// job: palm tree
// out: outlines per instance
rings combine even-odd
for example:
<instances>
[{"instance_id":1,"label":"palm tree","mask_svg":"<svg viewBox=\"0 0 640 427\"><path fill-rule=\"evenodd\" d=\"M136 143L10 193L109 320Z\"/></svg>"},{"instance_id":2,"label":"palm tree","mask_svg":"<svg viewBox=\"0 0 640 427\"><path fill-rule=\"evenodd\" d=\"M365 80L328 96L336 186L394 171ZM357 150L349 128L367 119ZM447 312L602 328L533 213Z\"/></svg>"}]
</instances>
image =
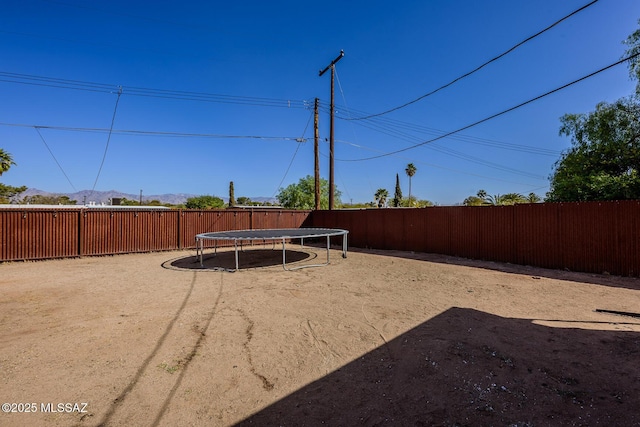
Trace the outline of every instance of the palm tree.
<instances>
[{"instance_id":1,"label":"palm tree","mask_svg":"<svg viewBox=\"0 0 640 427\"><path fill-rule=\"evenodd\" d=\"M2 149L0 149L0 175L9 170L12 165L15 165L15 161L14 163L12 157L8 152L6 152Z\"/></svg>"},{"instance_id":2,"label":"palm tree","mask_svg":"<svg viewBox=\"0 0 640 427\"><path fill-rule=\"evenodd\" d=\"M537 203L541 202L541 197L536 194L532 192L526 197L527 202L530 203Z\"/></svg>"},{"instance_id":3,"label":"palm tree","mask_svg":"<svg viewBox=\"0 0 640 427\"><path fill-rule=\"evenodd\" d=\"M412 177L416 174L417 169L413 163L409 163L406 168L405 171L407 175L409 178L409 194L408 201L409 199L409 204L411 204L411 181Z\"/></svg>"},{"instance_id":4,"label":"palm tree","mask_svg":"<svg viewBox=\"0 0 640 427\"><path fill-rule=\"evenodd\" d=\"M376 201L379 208L384 207L387 199L388 197L388 193L387 189L379 188L376 192L374 196Z\"/></svg>"}]
</instances>

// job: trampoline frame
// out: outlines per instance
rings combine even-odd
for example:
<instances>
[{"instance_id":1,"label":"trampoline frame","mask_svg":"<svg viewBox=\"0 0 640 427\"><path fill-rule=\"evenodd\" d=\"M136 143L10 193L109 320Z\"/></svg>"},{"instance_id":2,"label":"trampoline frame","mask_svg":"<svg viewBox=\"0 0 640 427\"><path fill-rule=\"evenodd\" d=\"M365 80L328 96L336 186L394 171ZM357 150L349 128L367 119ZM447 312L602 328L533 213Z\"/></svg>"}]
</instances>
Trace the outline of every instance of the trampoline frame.
<instances>
[{"instance_id":1,"label":"trampoline frame","mask_svg":"<svg viewBox=\"0 0 640 427\"><path fill-rule=\"evenodd\" d=\"M282 241L283 270L290 271L304 268L324 266L329 265L329 261L330 238L336 236L342 236L342 257L347 258L347 237L348 231L341 229L317 228L298 228L294 229L269 229L237 230L203 233L195 235L196 245L196 261L199 259L201 267L203 268L204 240L214 240L214 256L217 256L217 249L218 241L223 240L231 240L234 242L235 262L235 270L229 271L239 271L238 243L240 243L240 248L242 251L242 242L261 240L265 243L268 241L272 241L275 249L275 242ZM291 240L300 239L300 243L303 247L305 238L320 238L326 236L326 247L327 259L325 263L319 264L307 264L295 267L287 268L286 259L286 240Z\"/></svg>"}]
</instances>

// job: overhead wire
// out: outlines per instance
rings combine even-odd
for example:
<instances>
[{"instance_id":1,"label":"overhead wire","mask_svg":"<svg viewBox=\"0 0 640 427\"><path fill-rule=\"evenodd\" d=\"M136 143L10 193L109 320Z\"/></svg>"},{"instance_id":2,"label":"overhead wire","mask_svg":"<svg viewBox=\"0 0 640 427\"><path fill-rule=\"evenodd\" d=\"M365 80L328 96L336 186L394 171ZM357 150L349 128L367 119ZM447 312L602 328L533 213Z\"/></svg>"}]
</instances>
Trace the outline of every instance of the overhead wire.
<instances>
[{"instance_id":1,"label":"overhead wire","mask_svg":"<svg viewBox=\"0 0 640 427\"><path fill-rule=\"evenodd\" d=\"M282 185L287 176L290 169L303 142L306 142L306 139L304 137L313 116L313 112L312 112L306 124L301 137L297 141L298 143L291 160L281 180L273 194L272 197L275 197Z\"/></svg>"},{"instance_id":2,"label":"overhead wire","mask_svg":"<svg viewBox=\"0 0 640 427\"><path fill-rule=\"evenodd\" d=\"M403 135L415 135L409 132L439 136L446 133L445 131L416 124L392 119L384 117L377 117L372 120L352 123L374 130L386 133L391 136L396 134ZM549 149L527 145L512 143L477 137L470 135L456 135L449 136L448 139L469 143L509 150L556 157L562 152L558 150ZM338 114L337 119L345 119Z\"/></svg>"},{"instance_id":3,"label":"overhead wire","mask_svg":"<svg viewBox=\"0 0 640 427\"><path fill-rule=\"evenodd\" d=\"M592 1L558 20L533 35L528 37L500 54L489 60L472 70L433 90L415 99L398 106L382 112L361 117L353 118L348 120L364 120L379 116L381 116L406 107L417 102L442 90L473 74L492 63L512 52L521 46L546 32L567 19L591 6L600 0L592 0Z\"/></svg>"},{"instance_id":4,"label":"overhead wire","mask_svg":"<svg viewBox=\"0 0 640 427\"><path fill-rule=\"evenodd\" d=\"M275 140L306 142L306 139L300 141L300 137L274 136L244 135L229 135L219 134L197 133L176 132L156 131L130 130L121 130L113 129L110 133L132 136L140 136L194 138L221 139L252 139ZM58 126L12 123L0 122L0 126L20 127L46 129L62 131L98 133L109 133L110 128L90 128L76 127Z\"/></svg>"},{"instance_id":5,"label":"overhead wire","mask_svg":"<svg viewBox=\"0 0 640 427\"><path fill-rule=\"evenodd\" d=\"M116 115L121 94L122 94L122 88L121 86L118 92L116 101L112 117L111 124L108 134L105 148L99 169L98 170L93 186L89 195L89 199L93 193L95 189L101 173L107 154L109 146Z\"/></svg>"},{"instance_id":6,"label":"overhead wire","mask_svg":"<svg viewBox=\"0 0 640 427\"><path fill-rule=\"evenodd\" d=\"M640 51L638 53L631 55L571 82L549 91L509 108L457 129L446 133L426 141L407 147L376 156L356 159L335 159L339 161L349 162L366 161L384 157L409 150L432 143L476 126L480 124L496 118L548 96L587 79L632 59L640 55Z\"/></svg>"},{"instance_id":7,"label":"overhead wire","mask_svg":"<svg viewBox=\"0 0 640 427\"><path fill-rule=\"evenodd\" d=\"M494 163L486 161L470 155L453 150L449 148L429 147L448 155L486 166L491 168L508 172L526 177L537 179L546 179L544 177ZM349 111L345 95L337 72L335 72L336 81L344 103L347 108L347 115ZM418 138L405 132L398 132L402 137L410 141L414 141ZM380 120L392 123L396 121L385 118L378 118ZM366 127L369 122L354 122ZM414 128L425 129L430 129L415 124ZM357 147L368 149L367 147L348 143ZM342 183L344 184L338 169L337 171ZM348 190L345 185L345 191L350 198ZM423 162L417 162L413 159L406 159L418 163L425 163ZM516 184L529 186L532 184L526 184L518 183ZM432 166L443 168L436 165L429 165ZM469 174L476 176L483 176L475 174ZM326 107L322 109L326 112ZM439 133L444 133L444 131L439 131ZM526 146L520 146L526 149ZM346 141L339 141L344 143ZM535 149L535 147L530 148ZM506 181L512 183L511 181Z\"/></svg>"},{"instance_id":8,"label":"overhead wire","mask_svg":"<svg viewBox=\"0 0 640 427\"><path fill-rule=\"evenodd\" d=\"M77 192L76 188L75 187L66 173L54 154L41 133L38 127L34 126L33 128L38 134L43 143L51 155L54 161L58 166L61 171L73 189L73 190Z\"/></svg>"},{"instance_id":9,"label":"overhead wire","mask_svg":"<svg viewBox=\"0 0 640 427\"><path fill-rule=\"evenodd\" d=\"M230 95L202 92L151 88L135 86L119 85L43 76L0 71L0 82L39 86L86 91L92 92L111 93L121 87L125 96L149 97L192 101L209 102L283 108L307 108L306 100L299 100L241 96Z\"/></svg>"},{"instance_id":10,"label":"overhead wire","mask_svg":"<svg viewBox=\"0 0 640 427\"><path fill-rule=\"evenodd\" d=\"M394 157L418 164L422 164L431 167L449 171L466 175L478 177L507 183L514 184L529 186L533 186L533 184L512 181L469 172L447 167L432 163L407 157L402 157L398 155L394 155ZM353 146L366 150L376 152L382 152L376 149L360 145L355 144L351 142L342 140L336 140L336 142L347 145ZM329 157L325 154L323 154L324 157ZM543 186L538 188L544 188Z\"/></svg>"}]
</instances>

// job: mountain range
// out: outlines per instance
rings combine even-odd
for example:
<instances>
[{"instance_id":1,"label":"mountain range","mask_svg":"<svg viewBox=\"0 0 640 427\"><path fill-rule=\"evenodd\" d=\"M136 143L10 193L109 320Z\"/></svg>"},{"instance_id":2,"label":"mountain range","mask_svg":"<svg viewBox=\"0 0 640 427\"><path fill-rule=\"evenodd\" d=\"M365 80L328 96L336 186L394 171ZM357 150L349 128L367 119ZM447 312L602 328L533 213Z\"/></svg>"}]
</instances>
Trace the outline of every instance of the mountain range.
<instances>
[{"instance_id":1,"label":"mountain range","mask_svg":"<svg viewBox=\"0 0 640 427\"><path fill-rule=\"evenodd\" d=\"M84 190L72 193L53 193L33 188L29 188L19 196L24 197L37 195L48 196L67 196L72 200L76 200L78 205L94 202L97 204L110 204L111 198L125 198L129 200L140 200L140 194L136 194L124 193L116 190L104 191L98 191ZM143 201L157 200L163 203L176 205L185 203L188 198L193 197L197 197L198 195L182 193L170 194L150 195L142 194ZM275 202L276 199L269 197L250 197L251 200L257 202ZM228 197L224 197L218 196L226 203L228 203Z\"/></svg>"}]
</instances>

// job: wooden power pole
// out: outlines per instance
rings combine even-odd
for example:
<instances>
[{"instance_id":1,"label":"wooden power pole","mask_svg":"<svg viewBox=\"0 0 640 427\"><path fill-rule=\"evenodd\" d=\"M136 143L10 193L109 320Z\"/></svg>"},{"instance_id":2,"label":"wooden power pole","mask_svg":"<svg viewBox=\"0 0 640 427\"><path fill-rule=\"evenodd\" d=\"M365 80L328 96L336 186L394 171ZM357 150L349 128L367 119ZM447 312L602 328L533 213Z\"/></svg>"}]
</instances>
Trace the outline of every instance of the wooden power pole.
<instances>
[{"instance_id":1,"label":"wooden power pole","mask_svg":"<svg viewBox=\"0 0 640 427\"><path fill-rule=\"evenodd\" d=\"M330 160L329 183L329 210L334 210L334 194L335 190L334 173L334 89L335 65L344 55L344 51L341 50L340 55L333 60L325 69L319 72L319 76L322 76L327 70L331 69L331 89L330 112Z\"/></svg>"},{"instance_id":2,"label":"wooden power pole","mask_svg":"<svg viewBox=\"0 0 640 427\"><path fill-rule=\"evenodd\" d=\"M315 97L314 112L314 166L315 188L315 210L319 210L321 205L320 204L321 193L320 184L319 151L319 99Z\"/></svg>"}]
</instances>

